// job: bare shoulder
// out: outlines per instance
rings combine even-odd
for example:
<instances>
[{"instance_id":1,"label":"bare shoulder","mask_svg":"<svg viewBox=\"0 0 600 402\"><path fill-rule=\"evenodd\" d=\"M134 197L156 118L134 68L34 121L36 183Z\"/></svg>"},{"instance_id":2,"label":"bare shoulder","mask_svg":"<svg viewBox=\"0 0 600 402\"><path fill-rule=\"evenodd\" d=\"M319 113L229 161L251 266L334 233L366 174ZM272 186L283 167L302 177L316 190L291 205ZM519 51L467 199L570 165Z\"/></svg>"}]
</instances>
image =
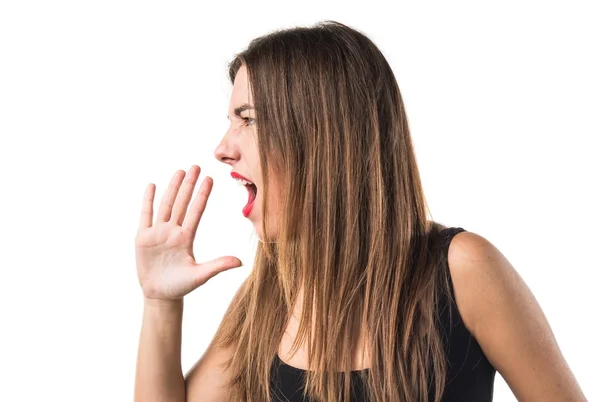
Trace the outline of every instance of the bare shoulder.
<instances>
[{"instance_id":1,"label":"bare shoulder","mask_svg":"<svg viewBox=\"0 0 600 402\"><path fill-rule=\"evenodd\" d=\"M448 250L448 264L458 309L465 325L477 340L489 361L503 377L519 400L570 401L586 401L585 397L562 354L543 311L529 288L507 258L487 238L472 232L460 232L453 237Z\"/></svg>"},{"instance_id":2,"label":"bare shoulder","mask_svg":"<svg viewBox=\"0 0 600 402\"><path fill-rule=\"evenodd\" d=\"M188 372L185 377L186 391L186 401L197 401L218 402L230 400L227 385L232 376L222 367L234 353L233 348L229 349L218 348L211 343L202 356Z\"/></svg>"},{"instance_id":3,"label":"bare shoulder","mask_svg":"<svg viewBox=\"0 0 600 402\"><path fill-rule=\"evenodd\" d=\"M481 235L466 231L454 235L448 249L448 264L457 302L463 320L471 332L476 332L480 323L479 314L486 312L480 309L480 303L475 303L478 299L484 296L490 291L499 290L500 286L521 287L525 284L518 280L516 271L502 253L489 241Z\"/></svg>"}]
</instances>

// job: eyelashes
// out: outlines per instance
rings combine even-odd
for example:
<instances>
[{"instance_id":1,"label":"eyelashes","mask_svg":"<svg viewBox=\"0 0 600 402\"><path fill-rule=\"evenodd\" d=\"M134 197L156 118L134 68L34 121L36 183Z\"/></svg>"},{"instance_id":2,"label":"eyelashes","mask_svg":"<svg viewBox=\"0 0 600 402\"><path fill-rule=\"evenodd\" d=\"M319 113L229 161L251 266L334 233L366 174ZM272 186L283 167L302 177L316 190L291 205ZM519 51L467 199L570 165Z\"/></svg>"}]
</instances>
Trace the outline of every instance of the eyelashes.
<instances>
[{"instance_id":1,"label":"eyelashes","mask_svg":"<svg viewBox=\"0 0 600 402\"><path fill-rule=\"evenodd\" d=\"M242 119L244 122L243 126L247 126L255 124L255 120L254 118L246 117L242 117Z\"/></svg>"}]
</instances>

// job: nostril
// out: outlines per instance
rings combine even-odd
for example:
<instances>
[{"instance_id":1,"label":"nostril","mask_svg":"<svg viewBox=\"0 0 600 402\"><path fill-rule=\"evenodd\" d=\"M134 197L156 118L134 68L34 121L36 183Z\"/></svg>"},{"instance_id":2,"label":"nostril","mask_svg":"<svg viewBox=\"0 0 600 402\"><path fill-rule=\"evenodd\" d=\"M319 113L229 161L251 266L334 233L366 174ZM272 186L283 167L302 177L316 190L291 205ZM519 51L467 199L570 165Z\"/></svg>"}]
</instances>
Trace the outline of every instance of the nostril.
<instances>
[{"instance_id":1,"label":"nostril","mask_svg":"<svg viewBox=\"0 0 600 402\"><path fill-rule=\"evenodd\" d=\"M240 155L239 150L236 146L228 147L226 143L222 143L215 149L214 154L215 158L219 161L230 165L234 161L239 159Z\"/></svg>"},{"instance_id":2,"label":"nostril","mask_svg":"<svg viewBox=\"0 0 600 402\"><path fill-rule=\"evenodd\" d=\"M230 164L234 159L229 156L225 153L224 152L217 149L214 153L215 158L219 161L223 163Z\"/></svg>"},{"instance_id":3,"label":"nostril","mask_svg":"<svg viewBox=\"0 0 600 402\"><path fill-rule=\"evenodd\" d=\"M228 156L227 148L225 143L221 142L216 148L214 151L214 155L216 159L222 162L226 163L226 160Z\"/></svg>"}]
</instances>

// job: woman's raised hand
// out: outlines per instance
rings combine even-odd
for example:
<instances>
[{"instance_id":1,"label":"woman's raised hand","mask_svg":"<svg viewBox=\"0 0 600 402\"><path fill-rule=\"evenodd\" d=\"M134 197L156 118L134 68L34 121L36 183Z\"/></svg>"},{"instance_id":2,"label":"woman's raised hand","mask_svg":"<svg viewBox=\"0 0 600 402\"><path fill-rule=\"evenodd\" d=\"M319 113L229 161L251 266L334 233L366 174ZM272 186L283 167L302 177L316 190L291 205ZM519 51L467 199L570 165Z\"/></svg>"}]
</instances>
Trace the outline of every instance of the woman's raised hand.
<instances>
[{"instance_id":1,"label":"woman's raised hand","mask_svg":"<svg viewBox=\"0 0 600 402\"><path fill-rule=\"evenodd\" d=\"M139 227L135 240L136 261L138 278L145 298L168 301L179 300L217 274L225 270L241 266L242 262L238 258L231 256L223 257L200 264L196 263L193 253L193 241L213 185L212 178L206 177L199 186L198 192L192 203L188 208L201 168L194 164L187 174L180 169L175 173L161 201L156 219L153 224L153 205L156 186L152 183L147 186L144 197Z\"/></svg>"}]
</instances>

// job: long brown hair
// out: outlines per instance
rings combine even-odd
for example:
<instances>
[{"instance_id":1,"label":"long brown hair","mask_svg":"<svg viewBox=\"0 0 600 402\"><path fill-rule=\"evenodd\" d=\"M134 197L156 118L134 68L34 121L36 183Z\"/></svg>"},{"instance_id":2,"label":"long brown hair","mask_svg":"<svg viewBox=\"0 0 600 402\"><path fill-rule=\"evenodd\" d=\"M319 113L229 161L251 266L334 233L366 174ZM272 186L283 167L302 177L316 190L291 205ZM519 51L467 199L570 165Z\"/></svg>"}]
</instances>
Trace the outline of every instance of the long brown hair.
<instances>
[{"instance_id":1,"label":"long brown hair","mask_svg":"<svg viewBox=\"0 0 600 402\"><path fill-rule=\"evenodd\" d=\"M315 401L349 401L352 355L358 338L357 327L364 331L370 355L370 367L359 376L371 402L441 400L447 371L442 336L438 323L438 302L443 293L449 294L449 280L443 269L436 238L442 226L427 219L428 213L400 90L388 62L373 42L357 30L331 20L309 27L286 28L257 38L230 63L229 76L232 84L239 68L245 64L254 101L257 139L264 186L260 191L267 195L269 178L272 174L281 188L281 216L276 242L260 241L252 271L228 309L215 337L217 346L235 348L235 354L227 365L234 377L229 385L233 401L271 401L270 385L271 367L299 292L303 290L301 319L293 350L306 342L309 369L306 373L306 391ZM267 197L263 197L263 233L267 234Z\"/></svg>"}]
</instances>

